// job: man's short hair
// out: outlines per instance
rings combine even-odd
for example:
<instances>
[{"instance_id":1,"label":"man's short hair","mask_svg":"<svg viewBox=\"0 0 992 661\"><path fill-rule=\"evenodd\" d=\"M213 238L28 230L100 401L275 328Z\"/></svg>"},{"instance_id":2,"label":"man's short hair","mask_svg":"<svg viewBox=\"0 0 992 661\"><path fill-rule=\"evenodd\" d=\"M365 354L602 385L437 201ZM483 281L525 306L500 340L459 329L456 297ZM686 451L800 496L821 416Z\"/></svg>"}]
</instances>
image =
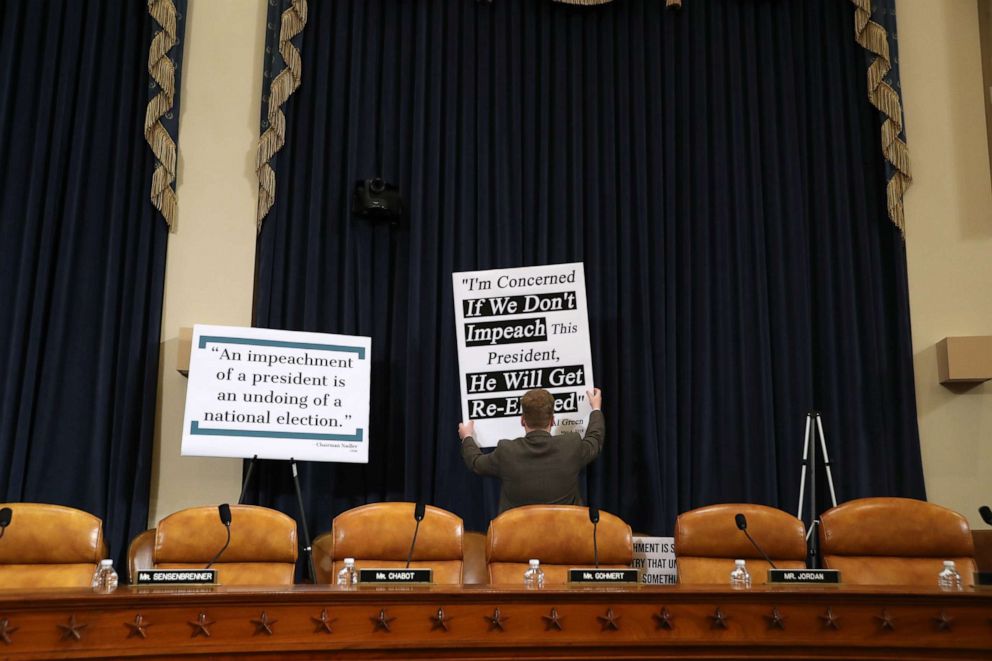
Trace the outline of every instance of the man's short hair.
<instances>
[{"instance_id":1,"label":"man's short hair","mask_svg":"<svg viewBox=\"0 0 992 661\"><path fill-rule=\"evenodd\" d=\"M546 389L532 389L524 394L521 401L523 419L526 426L531 429L544 429L550 426L553 420L554 408L554 397Z\"/></svg>"}]
</instances>

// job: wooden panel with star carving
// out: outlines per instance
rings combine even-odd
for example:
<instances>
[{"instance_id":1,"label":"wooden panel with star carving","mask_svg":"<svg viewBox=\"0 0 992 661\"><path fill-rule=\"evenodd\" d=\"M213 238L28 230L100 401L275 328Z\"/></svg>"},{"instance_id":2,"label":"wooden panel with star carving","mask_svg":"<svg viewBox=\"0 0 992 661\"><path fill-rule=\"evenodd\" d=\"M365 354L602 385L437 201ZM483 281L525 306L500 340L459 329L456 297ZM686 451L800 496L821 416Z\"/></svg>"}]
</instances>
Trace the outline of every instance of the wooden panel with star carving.
<instances>
[{"instance_id":1,"label":"wooden panel with star carving","mask_svg":"<svg viewBox=\"0 0 992 661\"><path fill-rule=\"evenodd\" d=\"M171 592L159 589L123 588L108 596L69 590L26 592L0 591L0 658L166 657L179 654L228 655L248 654L252 657L340 658L549 657L703 658L845 657L891 659L992 658L992 590L967 590L959 593L893 588L805 588L763 587L742 591L695 587L558 587L539 590L490 586L340 589L332 586L297 586L290 588L255 589L222 587Z\"/></svg>"}]
</instances>

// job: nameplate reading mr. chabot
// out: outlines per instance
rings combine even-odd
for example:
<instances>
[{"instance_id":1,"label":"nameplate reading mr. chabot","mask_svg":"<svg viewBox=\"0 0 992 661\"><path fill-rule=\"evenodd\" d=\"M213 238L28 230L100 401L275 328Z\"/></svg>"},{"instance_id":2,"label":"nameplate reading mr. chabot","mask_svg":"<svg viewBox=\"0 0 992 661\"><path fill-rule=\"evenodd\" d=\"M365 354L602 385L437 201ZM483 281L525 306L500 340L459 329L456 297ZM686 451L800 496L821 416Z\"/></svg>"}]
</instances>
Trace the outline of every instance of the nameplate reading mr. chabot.
<instances>
[{"instance_id":1,"label":"nameplate reading mr. chabot","mask_svg":"<svg viewBox=\"0 0 992 661\"><path fill-rule=\"evenodd\" d=\"M574 568L569 570L569 583L594 584L635 584L639 583L639 569L608 569L586 568Z\"/></svg>"},{"instance_id":2,"label":"nameplate reading mr. chabot","mask_svg":"<svg viewBox=\"0 0 992 661\"><path fill-rule=\"evenodd\" d=\"M774 584L840 584L840 571L833 569L768 569L768 582Z\"/></svg>"},{"instance_id":3,"label":"nameplate reading mr. chabot","mask_svg":"<svg viewBox=\"0 0 992 661\"><path fill-rule=\"evenodd\" d=\"M217 581L217 570L213 569L178 569L174 570L165 569L161 570L138 570L137 585L146 586L165 585L215 585Z\"/></svg>"},{"instance_id":4,"label":"nameplate reading mr. chabot","mask_svg":"<svg viewBox=\"0 0 992 661\"><path fill-rule=\"evenodd\" d=\"M405 569L391 568L367 568L359 570L359 584L432 584L432 570L428 568L409 568Z\"/></svg>"}]
</instances>

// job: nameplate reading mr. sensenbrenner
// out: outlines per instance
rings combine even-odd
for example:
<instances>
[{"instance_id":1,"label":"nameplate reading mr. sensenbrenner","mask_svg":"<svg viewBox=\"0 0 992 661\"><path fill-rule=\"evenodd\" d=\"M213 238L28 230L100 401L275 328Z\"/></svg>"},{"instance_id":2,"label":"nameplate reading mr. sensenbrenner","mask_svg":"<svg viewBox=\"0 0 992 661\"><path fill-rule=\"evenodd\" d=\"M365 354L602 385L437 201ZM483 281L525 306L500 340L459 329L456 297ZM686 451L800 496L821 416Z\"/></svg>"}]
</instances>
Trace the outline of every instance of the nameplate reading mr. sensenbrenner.
<instances>
[{"instance_id":1,"label":"nameplate reading mr. sensenbrenner","mask_svg":"<svg viewBox=\"0 0 992 661\"><path fill-rule=\"evenodd\" d=\"M139 570L137 578L137 585L143 586L192 585L215 585L217 581L217 569L162 569L160 570Z\"/></svg>"}]
</instances>

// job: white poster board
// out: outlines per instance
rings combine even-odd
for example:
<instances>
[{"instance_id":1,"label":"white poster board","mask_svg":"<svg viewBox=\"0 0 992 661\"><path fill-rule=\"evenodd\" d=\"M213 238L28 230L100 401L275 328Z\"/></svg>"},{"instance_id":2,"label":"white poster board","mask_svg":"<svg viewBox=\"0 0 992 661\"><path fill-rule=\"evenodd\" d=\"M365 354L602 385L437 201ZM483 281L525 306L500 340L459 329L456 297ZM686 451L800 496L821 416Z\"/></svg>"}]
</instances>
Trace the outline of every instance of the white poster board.
<instances>
[{"instance_id":1,"label":"white poster board","mask_svg":"<svg viewBox=\"0 0 992 661\"><path fill-rule=\"evenodd\" d=\"M368 433L371 359L371 338L255 328L198 325L194 327L181 451L182 455L276 459L360 463L368 463L369 445Z\"/></svg>"},{"instance_id":2,"label":"white poster board","mask_svg":"<svg viewBox=\"0 0 992 661\"><path fill-rule=\"evenodd\" d=\"M673 585L677 583L677 572L673 537L644 537L634 536L633 541L633 560L630 567L641 569L641 582L645 584L662 585Z\"/></svg>"},{"instance_id":3,"label":"white poster board","mask_svg":"<svg viewBox=\"0 0 992 661\"><path fill-rule=\"evenodd\" d=\"M522 437L520 397L531 388L545 388L555 396L555 433L570 431L584 433L590 408L585 393L593 387L593 380L583 263L452 273L463 420L475 420L475 440L482 447L495 446L500 439Z\"/></svg>"}]
</instances>

